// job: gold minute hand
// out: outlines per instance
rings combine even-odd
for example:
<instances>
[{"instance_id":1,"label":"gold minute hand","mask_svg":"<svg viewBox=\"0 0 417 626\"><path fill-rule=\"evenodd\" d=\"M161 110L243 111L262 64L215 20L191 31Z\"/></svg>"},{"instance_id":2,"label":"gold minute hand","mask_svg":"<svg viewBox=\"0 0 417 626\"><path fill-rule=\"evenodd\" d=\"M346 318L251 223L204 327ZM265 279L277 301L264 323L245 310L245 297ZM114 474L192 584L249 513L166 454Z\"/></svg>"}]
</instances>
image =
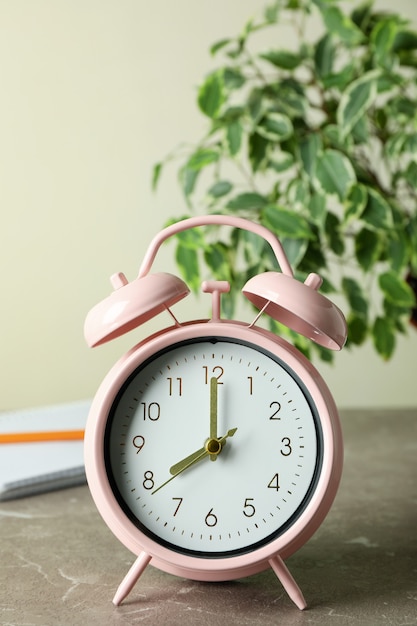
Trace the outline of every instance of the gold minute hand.
<instances>
[{"instance_id":1,"label":"gold minute hand","mask_svg":"<svg viewBox=\"0 0 417 626\"><path fill-rule=\"evenodd\" d=\"M217 401L218 391L218 385L217 378L212 377L210 381L210 439L217 439L217 414L218 412L217 407L218 399Z\"/></svg>"},{"instance_id":2,"label":"gold minute hand","mask_svg":"<svg viewBox=\"0 0 417 626\"><path fill-rule=\"evenodd\" d=\"M218 382L216 377L212 377L210 380L210 436L209 434L210 439L215 440L217 439L218 405ZM217 453L213 454L213 452L210 456L210 461L215 461L217 458Z\"/></svg>"}]
</instances>

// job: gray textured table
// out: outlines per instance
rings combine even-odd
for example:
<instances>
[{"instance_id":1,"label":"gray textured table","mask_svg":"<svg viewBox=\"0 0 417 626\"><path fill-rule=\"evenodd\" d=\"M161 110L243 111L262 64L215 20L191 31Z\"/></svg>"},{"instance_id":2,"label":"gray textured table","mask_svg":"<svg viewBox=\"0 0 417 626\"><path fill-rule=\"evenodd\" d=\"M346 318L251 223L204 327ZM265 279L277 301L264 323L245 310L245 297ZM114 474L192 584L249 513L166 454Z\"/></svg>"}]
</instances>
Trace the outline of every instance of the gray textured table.
<instances>
[{"instance_id":1,"label":"gray textured table","mask_svg":"<svg viewBox=\"0 0 417 626\"><path fill-rule=\"evenodd\" d=\"M4 626L110 625L143 623L170 626L189 624L217 626L269 624L297 625L301 624L371 626L379 624L401 626L417 624L417 410L403 411L351 411L342 413L346 454L342 484L334 505L324 524L308 544L288 560L291 571L304 592L309 608L302 613L291 603L272 571L229 583L200 583L177 578L148 567L132 593L118 609L111 604L114 592L133 560L133 556L119 544L101 520L92 502L86 486L0 504L0 623Z\"/></svg>"}]
</instances>

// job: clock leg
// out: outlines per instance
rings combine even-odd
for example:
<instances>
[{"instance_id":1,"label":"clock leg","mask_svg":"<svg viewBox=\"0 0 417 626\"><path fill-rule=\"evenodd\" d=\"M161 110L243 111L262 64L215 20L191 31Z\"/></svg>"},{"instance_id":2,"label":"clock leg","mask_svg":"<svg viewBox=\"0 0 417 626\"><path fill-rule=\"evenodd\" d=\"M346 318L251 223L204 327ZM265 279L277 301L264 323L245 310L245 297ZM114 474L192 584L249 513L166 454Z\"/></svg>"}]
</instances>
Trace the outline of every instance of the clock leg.
<instances>
[{"instance_id":1,"label":"clock leg","mask_svg":"<svg viewBox=\"0 0 417 626\"><path fill-rule=\"evenodd\" d=\"M307 605L303 595L299 587L282 559L278 554L268 561L284 588L288 595L300 610L304 610Z\"/></svg>"},{"instance_id":2,"label":"clock leg","mask_svg":"<svg viewBox=\"0 0 417 626\"><path fill-rule=\"evenodd\" d=\"M112 603L117 607L126 598L152 558L149 554L142 552L133 564L117 590Z\"/></svg>"}]
</instances>

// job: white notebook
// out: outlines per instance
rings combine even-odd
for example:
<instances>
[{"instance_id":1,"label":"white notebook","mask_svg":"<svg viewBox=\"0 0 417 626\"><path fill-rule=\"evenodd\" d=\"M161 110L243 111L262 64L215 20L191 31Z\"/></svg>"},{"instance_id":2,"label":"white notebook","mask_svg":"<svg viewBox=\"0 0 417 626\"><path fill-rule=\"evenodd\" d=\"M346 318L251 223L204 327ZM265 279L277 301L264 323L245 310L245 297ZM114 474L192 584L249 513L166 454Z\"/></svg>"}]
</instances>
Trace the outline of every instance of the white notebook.
<instances>
[{"instance_id":1,"label":"white notebook","mask_svg":"<svg viewBox=\"0 0 417 626\"><path fill-rule=\"evenodd\" d=\"M5 444L0 444L0 500L6 500L85 483L85 475L83 453L83 441L63 441ZM68 404L51 406L0 413L0 433L36 432L41 431L76 430L84 429L90 405L90 401L81 401Z\"/></svg>"}]
</instances>

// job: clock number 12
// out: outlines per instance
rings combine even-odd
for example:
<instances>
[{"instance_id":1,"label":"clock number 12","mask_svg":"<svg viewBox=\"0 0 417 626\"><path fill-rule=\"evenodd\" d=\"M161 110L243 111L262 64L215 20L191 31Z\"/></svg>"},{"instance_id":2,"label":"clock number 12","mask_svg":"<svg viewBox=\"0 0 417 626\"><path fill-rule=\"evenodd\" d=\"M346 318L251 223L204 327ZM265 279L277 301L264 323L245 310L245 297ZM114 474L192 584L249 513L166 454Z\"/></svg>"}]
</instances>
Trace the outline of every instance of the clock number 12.
<instances>
[{"instance_id":1,"label":"clock number 12","mask_svg":"<svg viewBox=\"0 0 417 626\"><path fill-rule=\"evenodd\" d=\"M211 370L212 374L216 379L217 377L217 384L219 385L223 385L222 381L220 379L223 375L224 374L224 370L221 365L215 365ZM208 385L211 378L211 376L209 376L209 372L210 368L206 365L203 365L204 375L204 385Z\"/></svg>"},{"instance_id":2,"label":"clock number 12","mask_svg":"<svg viewBox=\"0 0 417 626\"><path fill-rule=\"evenodd\" d=\"M213 376L217 378L217 380L218 384L222 384L224 383L220 380L224 373L224 370L222 366L214 366L211 370ZM205 373L205 382L206 386L208 384L211 377L210 375L209 377L209 372L210 368L207 366L203 366L203 369Z\"/></svg>"}]
</instances>

